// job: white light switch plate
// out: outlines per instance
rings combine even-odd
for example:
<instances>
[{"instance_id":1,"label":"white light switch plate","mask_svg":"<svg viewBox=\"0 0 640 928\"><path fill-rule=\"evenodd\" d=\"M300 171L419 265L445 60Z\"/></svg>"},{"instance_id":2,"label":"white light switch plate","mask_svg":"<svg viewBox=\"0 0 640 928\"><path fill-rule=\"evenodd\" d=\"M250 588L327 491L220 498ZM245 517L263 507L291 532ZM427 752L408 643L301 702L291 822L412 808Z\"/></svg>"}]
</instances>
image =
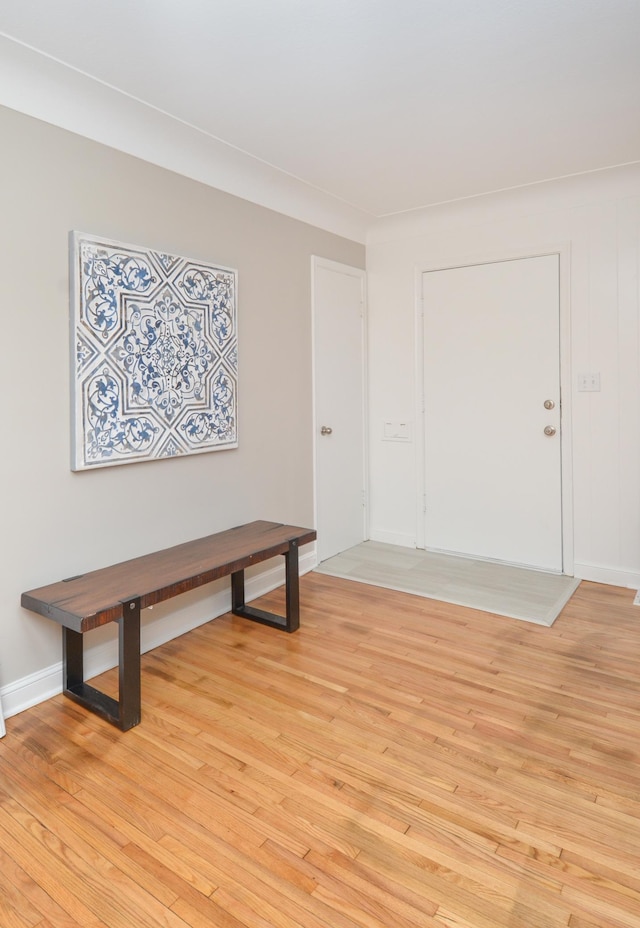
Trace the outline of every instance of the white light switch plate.
<instances>
[{"instance_id":1,"label":"white light switch plate","mask_svg":"<svg viewBox=\"0 0 640 928\"><path fill-rule=\"evenodd\" d=\"M578 392L600 392L600 373L595 372L593 373L582 373L578 375Z\"/></svg>"},{"instance_id":2,"label":"white light switch plate","mask_svg":"<svg viewBox=\"0 0 640 928\"><path fill-rule=\"evenodd\" d=\"M411 423L407 421L395 421L385 420L383 424L383 439L387 441L402 441L406 442L411 440Z\"/></svg>"}]
</instances>

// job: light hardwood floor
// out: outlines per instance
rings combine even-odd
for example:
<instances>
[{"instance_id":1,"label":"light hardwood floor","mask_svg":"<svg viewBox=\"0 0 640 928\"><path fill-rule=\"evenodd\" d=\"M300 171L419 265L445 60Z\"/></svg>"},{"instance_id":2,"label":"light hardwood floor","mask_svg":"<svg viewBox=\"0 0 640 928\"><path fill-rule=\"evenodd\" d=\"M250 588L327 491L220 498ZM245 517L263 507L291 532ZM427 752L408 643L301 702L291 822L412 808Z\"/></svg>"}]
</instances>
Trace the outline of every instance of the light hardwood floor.
<instances>
[{"instance_id":1,"label":"light hardwood floor","mask_svg":"<svg viewBox=\"0 0 640 928\"><path fill-rule=\"evenodd\" d=\"M302 628L291 637L228 615L143 656L143 722L123 734L61 696L7 720L7 736L0 744L0 925L4 928L337 928L633 928L640 925L640 609L631 605L633 592L584 582L551 629L312 573L301 580ZM283 608L281 590L262 600L266 608ZM97 685L113 693L117 675L110 671Z\"/></svg>"}]
</instances>

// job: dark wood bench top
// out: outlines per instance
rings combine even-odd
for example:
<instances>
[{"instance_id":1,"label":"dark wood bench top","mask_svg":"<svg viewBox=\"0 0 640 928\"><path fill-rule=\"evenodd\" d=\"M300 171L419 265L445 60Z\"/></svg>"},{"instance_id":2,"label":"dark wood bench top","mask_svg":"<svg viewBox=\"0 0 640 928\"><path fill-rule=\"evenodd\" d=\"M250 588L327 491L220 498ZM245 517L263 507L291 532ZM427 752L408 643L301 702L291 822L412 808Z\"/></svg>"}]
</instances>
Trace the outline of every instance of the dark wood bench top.
<instances>
[{"instance_id":1,"label":"dark wood bench top","mask_svg":"<svg viewBox=\"0 0 640 928\"><path fill-rule=\"evenodd\" d=\"M138 598L142 609L288 551L292 542L300 546L316 540L316 531L267 521L256 521L218 533L45 586L22 594L21 603L25 608L54 620L77 632L84 632L118 619L123 617L123 602Z\"/></svg>"}]
</instances>

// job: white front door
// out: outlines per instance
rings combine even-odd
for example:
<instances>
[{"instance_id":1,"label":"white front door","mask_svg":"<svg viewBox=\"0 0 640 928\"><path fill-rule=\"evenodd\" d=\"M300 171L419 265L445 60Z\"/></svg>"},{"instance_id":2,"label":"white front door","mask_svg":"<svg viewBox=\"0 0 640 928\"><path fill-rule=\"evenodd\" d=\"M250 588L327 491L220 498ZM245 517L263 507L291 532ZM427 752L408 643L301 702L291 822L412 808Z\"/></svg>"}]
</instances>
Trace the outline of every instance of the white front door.
<instances>
[{"instance_id":1,"label":"white front door","mask_svg":"<svg viewBox=\"0 0 640 928\"><path fill-rule=\"evenodd\" d=\"M422 275L424 319L425 488L425 548L556 571L562 571L562 528L560 414L559 255L547 255L426 272Z\"/></svg>"},{"instance_id":2,"label":"white front door","mask_svg":"<svg viewBox=\"0 0 640 928\"><path fill-rule=\"evenodd\" d=\"M315 473L317 548L319 562L361 542L365 537L364 321L365 274L363 270L315 257L312 261L313 291Z\"/></svg>"}]
</instances>

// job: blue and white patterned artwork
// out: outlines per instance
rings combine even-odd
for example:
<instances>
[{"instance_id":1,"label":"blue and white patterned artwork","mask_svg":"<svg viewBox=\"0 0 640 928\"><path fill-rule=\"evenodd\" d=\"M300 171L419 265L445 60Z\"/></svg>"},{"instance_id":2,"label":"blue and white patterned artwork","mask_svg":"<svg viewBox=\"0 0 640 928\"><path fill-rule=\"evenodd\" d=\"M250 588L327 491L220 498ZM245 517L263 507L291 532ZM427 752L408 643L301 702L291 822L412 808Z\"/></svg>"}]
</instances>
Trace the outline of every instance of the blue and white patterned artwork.
<instances>
[{"instance_id":1,"label":"blue and white patterned artwork","mask_svg":"<svg viewBox=\"0 0 640 928\"><path fill-rule=\"evenodd\" d=\"M72 469L79 470L237 447L237 278L236 271L146 249L72 232L72 340L73 428Z\"/></svg>"}]
</instances>

